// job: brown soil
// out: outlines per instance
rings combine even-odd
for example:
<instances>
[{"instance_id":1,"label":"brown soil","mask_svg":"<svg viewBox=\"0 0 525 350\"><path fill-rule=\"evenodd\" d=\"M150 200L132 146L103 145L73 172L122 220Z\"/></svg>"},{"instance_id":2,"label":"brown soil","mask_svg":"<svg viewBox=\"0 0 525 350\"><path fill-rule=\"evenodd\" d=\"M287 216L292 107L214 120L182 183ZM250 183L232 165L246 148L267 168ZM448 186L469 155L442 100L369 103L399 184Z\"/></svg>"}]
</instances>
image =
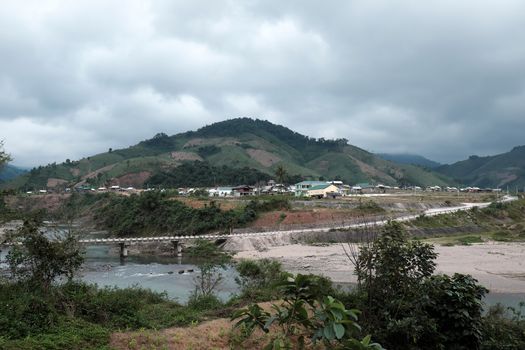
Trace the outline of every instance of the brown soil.
<instances>
[{"instance_id":1,"label":"brown soil","mask_svg":"<svg viewBox=\"0 0 525 350\"><path fill-rule=\"evenodd\" d=\"M79 176L80 174L80 169L76 168L71 168L70 171L73 176Z\"/></svg>"},{"instance_id":2,"label":"brown soil","mask_svg":"<svg viewBox=\"0 0 525 350\"><path fill-rule=\"evenodd\" d=\"M197 154L189 152L171 152L171 157L173 160L180 161L202 161L202 158Z\"/></svg>"},{"instance_id":3,"label":"brown soil","mask_svg":"<svg viewBox=\"0 0 525 350\"><path fill-rule=\"evenodd\" d=\"M115 165L116 164L110 164L110 165L100 168L83 176L82 179L84 180L88 178L92 178L96 177L99 173L102 173L110 171Z\"/></svg>"},{"instance_id":4,"label":"brown soil","mask_svg":"<svg viewBox=\"0 0 525 350\"><path fill-rule=\"evenodd\" d=\"M142 171L140 172L127 174L114 179L111 181L112 185L118 185L122 187L127 187L132 186L136 188L142 187L146 180L151 177L152 173L148 171Z\"/></svg>"},{"instance_id":5,"label":"brown soil","mask_svg":"<svg viewBox=\"0 0 525 350\"><path fill-rule=\"evenodd\" d=\"M231 327L230 321L226 319L217 319L217 320L205 322L193 327L181 328L173 328L157 331L143 331L127 333L116 333L111 336L110 345L111 349L177 349L230 349L229 342L229 334Z\"/></svg>"},{"instance_id":6,"label":"brown soil","mask_svg":"<svg viewBox=\"0 0 525 350\"><path fill-rule=\"evenodd\" d=\"M369 165L354 157L349 157L353 159L353 160L359 167L362 172L372 177L379 178L391 182L395 182L395 179L388 175L376 169Z\"/></svg>"},{"instance_id":7,"label":"brown soil","mask_svg":"<svg viewBox=\"0 0 525 350\"><path fill-rule=\"evenodd\" d=\"M45 209L49 211L56 211L67 198L69 198L70 194L46 194L44 195L33 195L25 197L19 196L10 196L6 198L6 202L9 207L15 209L20 209L26 211L31 211L36 210Z\"/></svg>"},{"instance_id":8,"label":"brown soil","mask_svg":"<svg viewBox=\"0 0 525 350\"><path fill-rule=\"evenodd\" d=\"M48 178L47 183L47 187L49 188L53 188L63 184L65 184L69 182L66 180L55 178Z\"/></svg>"},{"instance_id":9,"label":"brown soil","mask_svg":"<svg viewBox=\"0 0 525 350\"><path fill-rule=\"evenodd\" d=\"M269 167L281 161L280 157L276 155L266 151L257 149L248 149L246 152L255 160L265 167Z\"/></svg>"},{"instance_id":10,"label":"brown soil","mask_svg":"<svg viewBox=\"0 0 525 350\"><path fill-rule=\"evenodd\" d=\"M213 200L202 200L193 198L183 197L177 197L172 199L180 201L189 206L193 208L202 208L210 204ZM240 204L239 202L231 201L230 201L219 200L215 201L217 205L219 205L222 210L228 210L237 208Z\"/></svg>"},{"instance_id":11,"label":"brown soil","mask_svg":"<svg viewBox=\"0 0 525 350\"><path fill-rule=\"evenodd\" d=\"M348 220L356 217L356 213L350 210L338 210L325 208L317 209L318 208L310 210L278 211L263 213L259 217L251 226L257 228L270 227L281 224L284 225L303 225L325 223L331 223L338 222L343 223L344 220ZM282 216L283 212L285 216L283 220Z\"/></svg>"},{"instance_id":12,"label":"brown soil","mask_svg":"<svg viewBox=\"0 0 525 350\"><path fill-rule=\"evenodd\" d=\"M275 335L276 327L272 327L268 335L257 329L248 339L244 339L238 330L232 328L235 323L225 318L221 318L204 322L194 326L184 327L177 327L156 331L151 330L112 334L110 340L110 347L117 350L132 349L160 349L181 350L185 349L202 350L207 350L214 349L219 350L242 349L252 349L256 350L263 349L269 342L271 338ZM262 303L261 306L267 311L271 312L271 303ZM307 344L306 349L323 349L323 346L314 346Z\"/></svg>"}]
</instances>

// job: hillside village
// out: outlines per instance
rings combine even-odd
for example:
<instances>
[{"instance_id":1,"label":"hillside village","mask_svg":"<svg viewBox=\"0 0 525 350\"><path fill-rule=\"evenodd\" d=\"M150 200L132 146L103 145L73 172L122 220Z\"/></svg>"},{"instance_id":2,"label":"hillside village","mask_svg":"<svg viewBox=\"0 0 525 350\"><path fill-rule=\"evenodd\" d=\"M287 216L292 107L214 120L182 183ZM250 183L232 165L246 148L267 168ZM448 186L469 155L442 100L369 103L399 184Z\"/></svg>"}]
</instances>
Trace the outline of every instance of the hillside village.
<instances>
[{"instance_id":1,"label":"hillside village","mask_svg":"<svg viewBox=\"0 0 525 350\"><path fill-rule=\"evenodd\" d=\"M502 192L501 188L490 188L468 187L461 188L455 187L451 187L429 186L425 188L418 186L408 186L404 187L365 183L358 183L354 185L345 184L344 182L339 180L323 181L302 181L292 185L277 183L273 180L269 180L266 184L254 185L222 186L203 188L179 188L175 189L163 188L152 188L138 189L132 186L124 187L117 185L112 185L108 187L101 187L95 188L87 186L78 186L73 189L74 192L85 193L98 193L113 192L123 194L130 194L156 190L164 191L168 190L172 191L176 191L178 195L185 196L215 197L230 198L250 196L275 195L286 195L305 198L333 198L360 195L377 195L406 192L408 193L419 192L457 192L480 193ZM43 189L36 191L26 191L27 195L37 194L60 193L57 189ZM68 193L72 192L71 188L65 188L64 192Z\"/></svg>"}]
</instances>

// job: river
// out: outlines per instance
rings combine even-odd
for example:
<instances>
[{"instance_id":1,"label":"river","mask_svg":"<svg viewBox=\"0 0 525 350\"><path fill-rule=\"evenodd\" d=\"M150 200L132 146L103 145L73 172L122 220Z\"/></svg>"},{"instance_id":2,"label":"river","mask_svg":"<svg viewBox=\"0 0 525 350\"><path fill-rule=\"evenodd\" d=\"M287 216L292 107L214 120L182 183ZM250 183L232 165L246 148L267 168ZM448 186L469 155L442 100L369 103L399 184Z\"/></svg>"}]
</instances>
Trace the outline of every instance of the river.
<instances>
[{"instance_id":1,"label":"river","mask_svg":"<svg viewBox=\"0 0 525 350\"><path fill-rule=\"evenodd\" d=\"M169 298L185 303L194 290L195 278L200 272L195 264L195 260L185 257L180 258L174 257L138 256L131 255L123 260L111 250L112 246L93 246L86 249L85 263L82 272L82 279L87 282L95 283L101 286L131 287L135 285L161 292L166 292ZM235 281L236 273L235 268L228 268L219 270L223 276L223 280L217 291L218 298L226 300L239 291Z\"/></svg>"},{"instance_id":2,"label":"river","mask_svg":"<svg viewBox=\"0 0 525 350\"><path fill-rule=\"evenodd\" d=\"M166 292L169 298L182 303L186 302L194 290L195 278L200 272L195 264L195 260L188 258L145 256L129 256L123 260L115 252L113 246L91 246L86 249L84 264L79 274L80 279L89 283L96 283L99 287L114 286L122 288L136 286L147 288L159 292ZM217 290L217 296L225 301L240 290L235 282L236 272L234 268L220 269L223 279ZM8 250L4 248L0 254L0 261L4 260ZM1 264L0 268L6 268L6 264Z\"/></svg>"},{"instance_id":3,"label":"river","mask_svg":"<svg viewBox=\"0 0 525 350\"><path fill-rule=\"evenodd\" d=\"M166 292L169 298L182 303L186 302L194 290L195 278L199 272L194 260L187 257L160 257L149 255L131 255L122 260L112 246L92 246L86 248L85 262L78 277L87 283L95 283L100 286L118 287L122 288L134 286L138 286L160 292ZM223 280L217 291L218 297L225 301L240 290L235 282L236 270L230 267L219 272L223 275ZM520 302L525 300L525 292L523 293L489 293L484 300L487 306L501 303L506 306L518 307ZM7 253L5 248L0 254L0 261L4 259Z\"/></svg>"}]
</instances>

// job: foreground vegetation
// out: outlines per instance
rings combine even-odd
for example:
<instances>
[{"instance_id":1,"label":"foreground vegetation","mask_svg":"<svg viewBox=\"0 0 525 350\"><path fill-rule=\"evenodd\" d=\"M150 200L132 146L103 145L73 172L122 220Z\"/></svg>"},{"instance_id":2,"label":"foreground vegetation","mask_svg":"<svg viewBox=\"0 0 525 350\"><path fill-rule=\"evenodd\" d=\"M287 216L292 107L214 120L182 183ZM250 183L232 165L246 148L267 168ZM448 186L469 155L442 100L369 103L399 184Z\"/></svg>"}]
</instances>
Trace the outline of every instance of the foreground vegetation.
<instances>
[{"instance_id":1,"label":"foreground vegetation","mask_svg":"<svg viewBox=\"0 0 525 350\"><path fill-rule=\"evenodd\" d=\"M390 222L375 239L363 243L349 261L355 266L359 283L353 291L343 291L335 288L327 278L311 275L292 275L283 271L279 263L270 260L242 261L235 264L240 292L225 303L215 298L215 292L222 279L221 268L233 263L230 255L209 242L200 241L187 253L208 257L199 263L194 293L185 306L170 300L165 295L137 287L124 289L102 288L75 281L75 275L82 263L82 252L71 234L60 240L49 239L38 229L41 223L37 219L26 221L23 227L8 238L19 243L11 248L4 262L8 267L0 281L0 349L109 349L115 333L120 332L120 344L131 349L167 347L172 340L160 337L161 330L170 327L187 327L218 318L231 318L233 327L220 335L230 348L303 349L492 349L523 349L525 345L525 318L521 311L497 306L483 314L482 298L488 291L469 275L435 275L435 253L432 246L420 241L411 240L401 224ZM147 332L148 337L137 337L134 332ZM503 206L510 213L514 207Z\"/></svg>"}]
</instances>

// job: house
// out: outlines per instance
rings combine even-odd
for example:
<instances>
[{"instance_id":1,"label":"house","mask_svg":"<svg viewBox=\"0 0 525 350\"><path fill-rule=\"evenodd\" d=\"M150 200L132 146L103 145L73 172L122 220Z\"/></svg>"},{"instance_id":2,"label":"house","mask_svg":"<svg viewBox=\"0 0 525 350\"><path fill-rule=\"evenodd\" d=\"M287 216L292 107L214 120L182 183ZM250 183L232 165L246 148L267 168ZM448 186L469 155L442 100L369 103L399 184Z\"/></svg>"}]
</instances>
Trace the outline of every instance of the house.
<instances>
[{"instance_id":1,"label":"house","mask_svg":"<svg viewBox=\"0 0 525 350\"><path fill-rule=\"evenodd\" d=\"M238 197L247 196L251 196L256 194L255 189L253 186L242 185L240 186L234 187L232 188L233 194L233 196Z\"/></svg>"},{"instance_id":2,"label":"house","mask_svg":"<svg viewBox=\"0 0 525 350\"><path fill-rule=\"evenodd\" d=\"M280 194L289 193L289 191L288 186L287 186L283 184L274 184L271 188L269 192L271 194Z\"/></svg>"},{"instance_id":3,"label":"house","mask_svg":"<svg viewBox=\"0 0 525 350\"><path fill-rule=\"evenodd\" d=\"M314 186L310 188L307 192L307 196L311 197L324 198L334 198L341 195L341 194L338 187L332 184L325 183L325 184Z\"/></svg>"},{"instance_id":4,"label":"house","mask_svg":"<svg viewBox=\"0 0 525 350\"><path fill-rule=\"evenodd\" d=\"M218 187L216 188L215 188L208 190L210 198L211 197L226 197L233 196L233 188L231 187Z\"/></svg>"},{"instance_id":5,"label":"house","mask_svg":"<svg viewBox=\"0 0 525 350\"><path fill-rule=\"evenodd\" d=\"M339 188L339 192L340 192L342 196L349 196L352 191L352 190L351 186L343 184L344 185L335 185Z\"/></svg>"},{"instance_id":6,"label":"house","mask_svg":"<svg viewBox=\"0 0 525 350\"><path fill-rule=\"evenodd\" d=\"M353 186L352 187L352 192L357 193L370 193L375 191L375 186L368 183L359 183Z\"/></svg>"},{"instance_id":7,"label":"house","mask_svg":"<svg viewBox=\"0 0 525 350\"><path fill-rule=\"evenodd\" d=\"M307 192L313 187L317 186L326 185L327 183L323 181L303 181L296 184L295 185L295 196L299 197L303 196L307 196L308 194Z\"/></svg>"}]
</instances>

